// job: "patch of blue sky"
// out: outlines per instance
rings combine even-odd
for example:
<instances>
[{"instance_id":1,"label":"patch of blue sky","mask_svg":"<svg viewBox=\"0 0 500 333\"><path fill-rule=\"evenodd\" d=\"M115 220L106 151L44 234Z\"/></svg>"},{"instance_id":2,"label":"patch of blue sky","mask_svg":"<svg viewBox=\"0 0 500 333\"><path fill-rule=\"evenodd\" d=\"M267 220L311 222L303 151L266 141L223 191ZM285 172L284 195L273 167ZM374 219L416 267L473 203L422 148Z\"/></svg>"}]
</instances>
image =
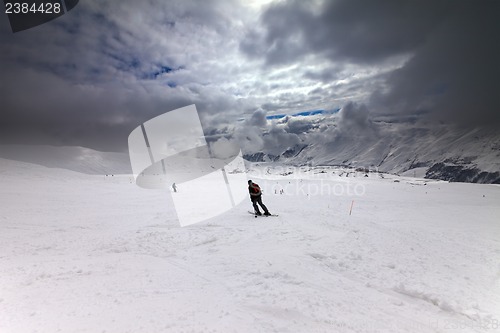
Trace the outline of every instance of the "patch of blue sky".
<instances>
[{"instance_id":1,"label":"patch of blue sky","mask_svg":"<svg viewBox=\"0 0 500 333\"><path fill-rule=\"evenodd\" d=\"M275 114L266 116L266 119L270 120L275 119L279 119L288 116L295 116L293 117L300 116L312 116L322 114L330 114L338 112L341 109L338 108L331 110L325 110L321 109L317 110L303 111L291 114Z\"/></svg>"},{"instance_id":2,"label":"patch of blue sky","mask_svg":"<svg viewBox=\"0 0 500 333\"><path fill-rule=\"evenodd\" d=\"M152 79L156 79L164 74L168 74L185 68L184 66L180 66L176 68L168 66L162 65L160 65L156 71L153 71L145 74L144 77L147 78ZM167 83L170 87L172 83L176 86L177 84L172 81L170 81Z\"/></svg>"},{"instance_id":3,"label":"patch of blue sky","mask_svg":"<svg viewBox=\"0 0 500 333\"><path fill-rule=\"evenodd\" d=\"M293 114L293 116L310 116L319 114L323 114L324 112L324 110L313 110L311 111L305 111Z\"/></svg>"}]
</instances>

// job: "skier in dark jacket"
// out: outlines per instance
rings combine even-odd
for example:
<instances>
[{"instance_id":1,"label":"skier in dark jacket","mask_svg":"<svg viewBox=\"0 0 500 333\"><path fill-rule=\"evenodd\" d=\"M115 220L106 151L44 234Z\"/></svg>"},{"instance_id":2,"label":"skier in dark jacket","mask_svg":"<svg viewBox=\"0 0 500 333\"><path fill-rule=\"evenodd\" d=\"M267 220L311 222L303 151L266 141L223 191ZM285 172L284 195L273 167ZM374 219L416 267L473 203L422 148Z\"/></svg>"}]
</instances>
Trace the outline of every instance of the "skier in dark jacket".
<instances>
[{"instance_id":1,"label":"skier in dark jacket","mask_svg":"<svg viewBox=\"0 0 500 333\"><path fill-rule=\"evenodd\" d=\"M257 204L259 204L264 211L264 215L269 216L267 215L271 215L268 210L266 206L262 203L262 192L259 187L258 184L254 183L250 180L248 180L248 188L253 207L256 215L262 215Z\"/></svg>"}]
</instances>

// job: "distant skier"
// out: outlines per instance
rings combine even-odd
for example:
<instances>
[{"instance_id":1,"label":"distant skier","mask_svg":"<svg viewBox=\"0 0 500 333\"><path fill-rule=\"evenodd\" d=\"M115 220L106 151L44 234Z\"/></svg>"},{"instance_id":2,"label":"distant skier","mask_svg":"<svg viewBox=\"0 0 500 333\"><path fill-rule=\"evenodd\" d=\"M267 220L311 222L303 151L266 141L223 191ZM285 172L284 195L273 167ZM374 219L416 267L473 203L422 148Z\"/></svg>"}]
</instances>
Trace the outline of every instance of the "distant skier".
<instances>
[{"instance_id":1,"label":"distant skier","mask_svg":"<svg viewBox=\"0 0 500 333\"><path fill-rule=\"evenodd\" d=\"M264 215L269 216L267 215L271 215L267 208L262 202L262 192L258 184L254 183L250 180L248 180L248 188L253 207L256 215L262 215L257 204L259 204L264 211Z\"/></svg>"},{"instance_id":2,"label":"distant skier","mask_svg":"<svg viewBox=\"0 0 500 333\"><path fill-rule=\"evenodd\" d=\"M177 192L177 187L175 183L175 181L172 185L172 188L174 192Z\"/></svg>"}]
</instances>

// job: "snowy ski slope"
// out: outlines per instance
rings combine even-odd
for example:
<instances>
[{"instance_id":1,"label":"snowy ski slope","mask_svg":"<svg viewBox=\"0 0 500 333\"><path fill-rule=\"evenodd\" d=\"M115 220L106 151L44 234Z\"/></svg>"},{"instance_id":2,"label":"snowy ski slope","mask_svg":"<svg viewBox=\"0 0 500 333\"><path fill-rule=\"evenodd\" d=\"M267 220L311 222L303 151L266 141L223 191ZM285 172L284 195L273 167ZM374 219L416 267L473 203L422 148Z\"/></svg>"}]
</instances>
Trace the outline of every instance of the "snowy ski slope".
<instances>
[{"instance_id":1,"label":"snowy ski slope","mask_svg":"<svg viewBox=\"0 0 500 333\"><path fill-rule=\"evenodd\" d=\"M144 190L131 183L129 176L95 176L1 159L0 176L0 332L397 332L500 332L500 186L450 183L378 174L365 174L346 169L323 168L285 169L267 165L253 166L249 176L264 189L264 202L277 217L256 219L246 212L251 208L250 200L244 201L234 209L203 223L180 228L172 208L171 193L163 190Z\"/></svg>"}]
</instances>

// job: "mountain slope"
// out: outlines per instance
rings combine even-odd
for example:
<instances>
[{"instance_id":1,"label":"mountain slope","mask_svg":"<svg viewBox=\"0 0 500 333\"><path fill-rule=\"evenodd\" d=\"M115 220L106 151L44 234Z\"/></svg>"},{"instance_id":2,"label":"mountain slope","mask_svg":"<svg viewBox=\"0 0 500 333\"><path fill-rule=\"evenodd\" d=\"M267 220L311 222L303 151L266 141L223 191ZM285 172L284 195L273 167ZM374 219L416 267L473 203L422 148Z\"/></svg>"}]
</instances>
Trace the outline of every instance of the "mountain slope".
<instances>
[{"instance_id":1,"label":"mountain slope","mask_svg":"<svg viewBox=\"0 0 500 333\"><path fill-rule=\"evenodd\" d=\"M351 133L338 131L333 124L333 129L328 139L317 139L313 132L302 134L302 144L294 147L286 147L280 156L268 154L263 151L256 154L248 154L244 157L251 161L276 161L296 165L341 165L366 168L391 173L399 174L404 173L411 174L415 172L428 178L454 181L488 183L500 183L500 133L493 129L478 129L468 130L443 126L431 128L425 127L418 127L412 124L380 122L374 122L370 130L360 133L355 131Z\"/></svg>"},{"instance_id":2,"label":"mountain slope","mask_svg":"<svg viewBox=\"0 0 500 333\"><path fill-rule=\"evenodd\" d=\"M108 152L102 152L87 148L75 146L59 146L61 147L42 145L38 146L16 145L2 145L0 148L0 158L8 159L37 164L52 168L58 168L65 169L87 174L99 174L103 175L110 174L130 174L131 170L130 161L127 153Z\"/></svg>"},{"instance_id":3,"label":"mountain slope","mask_svg":"<svg viewBox=\"0 0 500 333\"><path fill-rule=\"evenodd\" d=\"M300 142L290 146L277 147L274 140L271 149L264 148L253 152L243 147L245 159L252 162L277 162L296 166L305 165L338 165L365 168L384 172L452 181L486 183L500 183L500 132L495 129L461 129L443 125L432 127L401 122L375 121L361 128L340 127L335 117L309 116L319 125L302 127L299 134ZM81 147L28 146L12 145L2 145L0 149L0 157L53 167L67 169L88 174L131 174L130 160L127 153L103 152ZM286 125L288 123L279 123L275 126ZM264 132L264 137L273 134Z\"/></svg>"}]
</instances>

